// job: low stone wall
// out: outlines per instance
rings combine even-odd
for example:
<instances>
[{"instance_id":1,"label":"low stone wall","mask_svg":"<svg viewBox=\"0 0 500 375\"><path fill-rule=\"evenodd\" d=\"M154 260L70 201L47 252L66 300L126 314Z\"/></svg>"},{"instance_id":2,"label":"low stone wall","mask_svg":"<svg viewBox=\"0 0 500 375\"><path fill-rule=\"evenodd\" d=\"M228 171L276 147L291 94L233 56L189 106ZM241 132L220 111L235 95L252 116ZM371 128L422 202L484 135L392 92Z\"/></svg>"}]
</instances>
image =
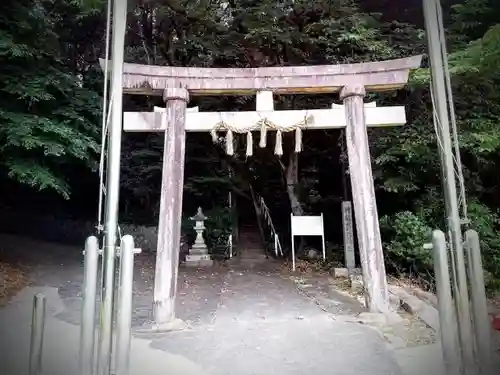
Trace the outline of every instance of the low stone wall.
<instances>
[{"instance_id":1,"label":"low stone wall","mask_svg":"<svg viewBox=\"0 0 500 375\"><path fill-rule=\"evenodd\" d=\"M135 226L130 224L120 225L120 230L122 235L128 234L133 236L134 240L135 246L142 249L144 251L156 251L157 247L157 242L158 230L156 226L152 227L142 226Z\"/></svg>"},{"instance_id":2,"label":"low stone wall","mask_svg":"<svg viewBox=\"0 0 500 375\"><path fill-rule=\"evenodd\" d=\"M34 239L71 245L76 245L83 246L87 237L96 233L95 222L85 221L61 217L44 216L2 211L0 214L0 232L5 233L33 238ZM130 224L122 224L120 230L122 235L128 234L133 236L135 241L135 246L140 248L144 251L156 251L157 241L157 227L137 226Z\"/></svg>"}]
</instances>

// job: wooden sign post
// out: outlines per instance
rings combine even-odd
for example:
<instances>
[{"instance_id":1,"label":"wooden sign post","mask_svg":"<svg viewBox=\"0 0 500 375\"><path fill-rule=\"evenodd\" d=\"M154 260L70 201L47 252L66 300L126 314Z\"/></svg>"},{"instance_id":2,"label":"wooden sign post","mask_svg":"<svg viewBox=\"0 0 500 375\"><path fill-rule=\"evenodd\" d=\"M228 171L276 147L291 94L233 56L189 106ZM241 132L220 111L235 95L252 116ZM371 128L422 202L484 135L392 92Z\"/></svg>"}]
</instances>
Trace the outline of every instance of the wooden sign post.
<instances>
[{"instance_id":1,"label":"wooden sign post","mask_svg":"<svg viewBox=\"0 0 500 375\"><path fill-rule=\"evenodd\" d=\"M355 256L354 233L352 213L352 205L350 201L345 201L341 203L342 211L343 237L344 245L345 265L350 275L355 267Z\"/></svg>"}]
</instances>

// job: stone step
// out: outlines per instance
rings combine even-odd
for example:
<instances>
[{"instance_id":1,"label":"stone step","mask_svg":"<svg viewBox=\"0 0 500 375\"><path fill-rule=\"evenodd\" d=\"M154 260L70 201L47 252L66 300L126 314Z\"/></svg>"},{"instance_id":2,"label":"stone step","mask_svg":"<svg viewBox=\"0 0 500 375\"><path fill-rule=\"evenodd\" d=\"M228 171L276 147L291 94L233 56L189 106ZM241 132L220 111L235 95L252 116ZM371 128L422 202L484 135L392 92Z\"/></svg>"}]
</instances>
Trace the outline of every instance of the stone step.
<instances>
[{"instance_id":1,"label":"stone step","mask_svg":"<svg viewBox=\"0 0 500 375\"><path fill-rule=\"evenodd\" d=\"M242 259L251 259L256 258L265 257L266 255L264 251L260 252L250 252L252 253L244 252L240 253L239 256Z\"/></svg>"},{"instance_id":2,"label":"stone step","mask_svg":"<svg viewBox=\"0 0 500 375\"><path fill-rule=\"evenodd\" d=\"M240 261L245 262L263 262L269 260L269 259L264 256L260 257L244 258L239 258Z\"/></svg>"},{"instance_id":3,"label":"stone step","mask_svg":"<svg viewBox=\"0 0 500 375\"><path fill-rule=\"evenodd\" d=\"M264 264L270 261L270 260L264 257L260 258L254 258L244 259L238 258L235 262L235 263L239 263L240 265L249 266L260 264Z\"/></svg>"},{"instance_id":4,"label":"stone step","mask_svg":"<svg viewBox=\"0 0 500 375\"><path fill-rule=\"evenodd\" d=\"M264 253L265 251L265 250L262 246L254 247L246 247L238 246L239 253Z\"/></svg>"},{"instance_id":5,"label":"stone step","mask_svg":"<svg viewBox=\"0 0 500 375\"><path fill-rule=\"evenodd\" d=\"M238 239L240 241L249 241L258 242L262 242L262 240L260 236L239 236Z\"/></svg>"},{"instance_id":6,"label":"stone step","mask_svg":"<svg viewBox=\"0 0 500 375\"><path fill-rule=\"evenodd\" d=\"M239 231L240 234L259 234L259 232L258 228L240 228Z\"/></svg>"},{"instance_id":7,"label":"stone step","mask_svg":"<svg viewBox=\"0 0 500 375\"><path fill-rule=\"evenodd\" d=\"M262 257L244 258L238 258L243 262L259 262L268 260L269 259L263 256Z\"/></svg>"},{"instance_id":8,"label":"stone step","mask_svg":"<svg viewBox=\"0 0 500 375\"><path fill-rule=\"evenodd\" d=\"M208 253L208 249L206 248L193 248L189 250L189 254L194 255L207 255Z\"/></svg>"},{"instance_id":9,"label":"stone step","mask_svg":"<svg viewBox=\"0 0 500 375\"><path fill-rule=\"evenodd\" d=\"M253 256L255 254L265 254L265 252L262 248L261 250L255 251L250 251L240 250L239 253L242 256Z\"/></svg>"},{"instance_id":10,"label":"stone step","mask_svg":"<svg viewBox=\"0 0 500 375\"><path fill-rule=\"evenodd\" d=\"M248 249L252 249L263 250L263 245L261 242L257 243L243 242L239 242L235 245L240 249L244 249L242 250Z\"/></svg>"},{"instance_id":11,"label":"stone step","mask_svg":"<svg viewBox=\"0 0 500 375\"><path fill-rule=\"evenodd\" d=\"M235 245L239 247L237 248L244 249L263 249L263 245L262 242L255 242L241 241L237 241L239 242Z\"/></svg>"},{"instance_id":12,"label":"stone step","mask_svg":"<svg viewBox=\"0 0 500 375\"><path fill-rule=\"evenodd\" d=\"M187 254L184 264L189 267L204 267L213 266L214 262L211 258L209 254L200 254L190 255L192 254L188 255Z\"/></svg>"},{"instance_id":13,"label":"stone step","mask_svg":"<svg viewBox=\"0 0 500 375\"><path fill-rule=\"evenodd\" d=\"M208 254L190 254L186 256L186 262L196 261L205 260L210 260L211 258L212 257Z\"/></svg>"},{"instance_id":14,"label":"stone step","mask_svg":"<svg viewBox=\"0 0 500 375\"><path fill-rule=\"evenodd\" d=\"M253 240L257 241L261 241L261 239L260 234L254 235L256 234L240 234L238 237L238 239Z\"/></svg>"}]
</instances>

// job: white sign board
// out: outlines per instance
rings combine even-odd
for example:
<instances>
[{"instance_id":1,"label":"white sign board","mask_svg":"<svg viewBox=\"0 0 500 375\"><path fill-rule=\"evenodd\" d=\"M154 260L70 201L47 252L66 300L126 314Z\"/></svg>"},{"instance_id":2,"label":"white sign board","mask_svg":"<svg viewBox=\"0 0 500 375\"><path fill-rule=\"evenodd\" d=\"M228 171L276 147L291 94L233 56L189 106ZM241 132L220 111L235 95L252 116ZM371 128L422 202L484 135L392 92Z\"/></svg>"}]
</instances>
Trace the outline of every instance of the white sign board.
<instances>
[{"instance_id":1,"label":"white sign board","mask_svg":"<svg viewBox=\"0 0 500 375\"><path fill-rule=\"evenodd\" d=\"M324 228L323 213L319 216L295 216L291 213L291 234L292 252L293 272L296 268L295 259L295 249L294 240L295 236L321 236L322 240L323 260L327 259L326 258L326 251L324 233Z\"/></svg>"}]
</instances>

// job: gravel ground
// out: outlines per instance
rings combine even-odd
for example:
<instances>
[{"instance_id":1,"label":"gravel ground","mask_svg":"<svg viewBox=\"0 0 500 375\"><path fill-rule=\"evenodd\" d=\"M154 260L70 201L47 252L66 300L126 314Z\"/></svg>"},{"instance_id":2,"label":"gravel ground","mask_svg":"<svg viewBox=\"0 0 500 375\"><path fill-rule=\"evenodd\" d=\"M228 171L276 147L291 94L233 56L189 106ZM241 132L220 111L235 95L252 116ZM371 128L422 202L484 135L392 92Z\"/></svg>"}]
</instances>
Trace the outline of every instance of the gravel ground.
<instances>
[{"instance_id":1,"label":"gravel ground","mask_svg":"<svg viewBox=\"0 0 500 375\"><path fill-rule=\"evenodd\" d=\"M389 344L395 345L399 348L404 347L413 347L423 345L434 344L436 341L436 333L422 321L416 317L402 310L397 312L402 319L400 322L391 324L375 321L369 324L381 334L382 334ZM332 304L330 298L331 293L340 294L347 300L355 298L358 302L361 298L360 293L353 293L350 289L348 281L345 279L334 278L322 275L316 276L310 274L296 277L292 277L300 289L313 298L328 312ZM366 309L360 303L356 309L350 312L354 314L366 313Z\"/></svg>"},{"instance_id":2,"label":"gravel ground","mask_svg":"<svg viewBox=\"0 0 500 375\"><path fill-rule=\"evenodd\" d=\"M196 270L180 267L176 306L178 316L191 326L213 324L217 310L221 315L222 298L227 298L227 283L240 273L246 275L245 283L238 285L238 295L253 295L256 287L260 293L275 288L274 295L279 296L292 285L296 285L293 292L300 294L325 313L336 315L357 315L367 310L359 303L360 295L352 294L345 280L333 278L319 269L300 263L300 274L290 272L289 266L265 262L250 274L244 265L238 263L230 268L221 265L205 270ZM10 290L3 293L7 297L14 294L30 282L35 286L52 286L59 288L59 294L67 307L59 316L60 320L79 325L81 309L81 292L83 280L83 258L79 248L40 242L8 235L0 235L0 260L4 259L6 263L0 263L0 280L4 279L3 290L7 284ZM134 313L132 321L135 327L141 327L151 322L152 314L152 296L154 284L154 254L146 253L136 256L134 288ZM403 320L399 325L385 326L378 325L374 327L389 340L395 335L401 338L408 347L434 343L436 338L435 333L420 320L404 312L399 312ZM241 310L249 309L241 304ZM231 314L242 315L231 310ZM256 281L250 278L254 274ZM262 281L266 285L258 285Z\"/></svg>"},{"instance_id":3,"label":"gravel ground","mask_svg":"<svg viewBox=\"0 0 500 375\"><path fill-rule=\"evenodd\" d=\"M363 310L358 302L326 287L317 280L320 294L304 293L286 273L282 274L279 264L270 262L253 265L251 271L242 263L226 267L220 266L205 270L194 270L181 267L178 286L177 316L188 323L190 329L156 336L151 339L151 347L166 353L180 356L200 365L211 375L304 374L330 375L334 367L337 375L357 374L362 375L402 375L401 371L393 355L380 335L374 330L361 324L345 322L337 318L352 316ZM62 246L1 235L0 239L6 254L5 261L16 261L26 266L27 276L34 286L56 287L63 306L56 319L78 326L80 321L83 269L81 248ZM143 254L136 258L133 326L141 326L150 321L151 315L154 268L154 254ZM322 293L328 294L321 300Z\"/></svg>"},{"instance_id":4,"label":"gravel ground","mask_svg":"<svg viewBox=\"0 0 500 375\"><path fill-rule=\"evenodd\" d=\"M29 280L24 271L19 267L0 261L0 306L8 302L9 299L15 295L24 288L29 285Z\"/></svg>"}]
</instances>

